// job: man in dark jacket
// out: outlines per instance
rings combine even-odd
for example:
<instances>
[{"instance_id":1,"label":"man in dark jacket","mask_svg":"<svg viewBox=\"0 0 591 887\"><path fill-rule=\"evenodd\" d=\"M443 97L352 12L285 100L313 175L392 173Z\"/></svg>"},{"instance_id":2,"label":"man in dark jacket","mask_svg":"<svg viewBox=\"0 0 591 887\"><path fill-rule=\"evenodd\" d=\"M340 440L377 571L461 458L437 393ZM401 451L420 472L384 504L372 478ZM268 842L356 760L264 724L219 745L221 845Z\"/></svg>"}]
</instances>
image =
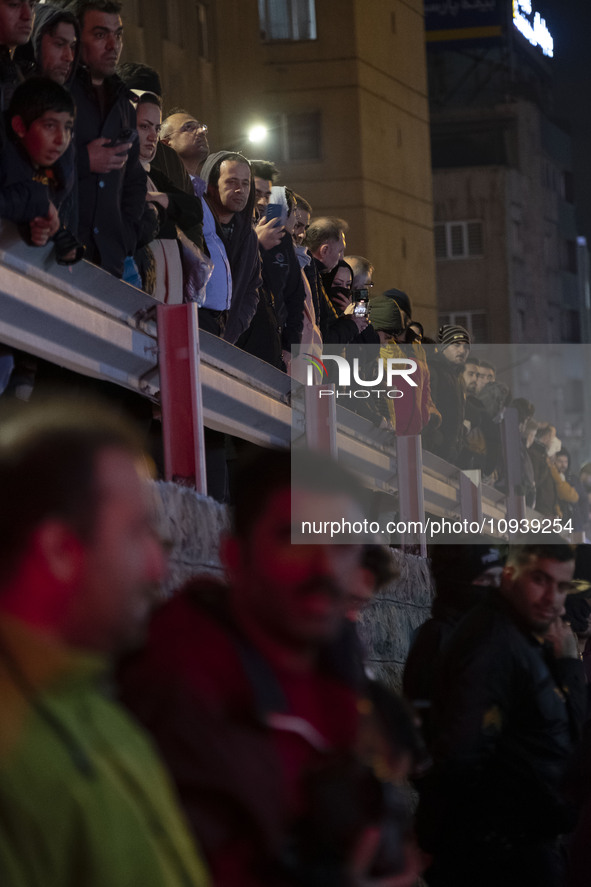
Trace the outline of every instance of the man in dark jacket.
<instances>
[{"instance_id":1,"label":"man in dark jacket","mask_svg":"<svg viewBox=\"0 0 591 887\"><path fill-rule=\"evenodd\" d=\"M332 217L323 217L314 220L309 226L305 234L304 243L312 257L312 262L304 270L311 288L316 316L316 321L319 327L325 344L346 344L352 342L368 325L367 317L339 314L329 298L322 280L323 272L331 271L343 258L346 245L345 236L348 226L344 220Z\"/></svg>"},{"instance_id":2,"label":"man in dark jacket","mask_svg":"<svg viewBox=\"0 0 591 887\"><path fill-rule=\"evenodd\" d=\"M79 216L78 233L87 250L87 258L118 277L122 277L125 258L133 253L136 245L139 224L145 207L146 187L146 174L140 163L136 132L136 119L129 92L115 72L122 46L121 4L115 0L78 0L76 11L81 31L81 62L71 89L78 109L75 130L79 192ZM119 144L111 146L111 142L119 140Z\"/></svg>"},{"instance_id":3,"label":"man in dark jacket","mask_svg":"<svg viewBox=\"0 0 591 887\"><path fill-rule=\"evenodd\" d=\"M561 797L561 785L569 759L578 740L586 706L585 678L573 632L562 620L566 595L573 588L574 547L563 544L515 547L510 551L498 591L467 615L452 638L441 665L434 701L434 768L422 787L418 823L423 848L434 854L434 862L426 877L429 887L513 884L523 887L557 887L564 882L557 838L574 828L573 812Z\"/></svg>"},{"instance_id":4,"label":"man in dark jacket","mask_svg":"<svg viewBox=\"0 0 591 887\"><path fill-rule=\"evenodd\" d=\"M273 187L273 180L277 173L275 166L267 161L251 161L254 178L259 220L255 228L258 238L261 261L262 283L257 311L249 328L237 341L238 346L283 370L290 361L292 344L299 344L302 337L305 291L299 263L294 248L291 236L285 229L285 225L295 206L294 193L283 187ZM270 202L275 206L276 216L271 220L266 219L266 209Z\"/></svg>"},{"instance_id":5,"label":"man in dark jacket","mask_svg":"<svg viewBox=\"0 0 591 887\"><path fill-rule=\"evenodd\" d=\"M16 48L26 45L31 36L34 20L36 3L31 0L15 0L15 2L1 2L0 7L0 112L7 110L10 99L15 88L27 72L26 68L31 66L23 65L15 58Z\"/></svg>"},{"instance_id":6,"label":"man in dark jacket","mask_svg":"<svg viewBox=\"0 0 591 887\"><path fill-rule=\"evenodd\" d=\"M216 232L225 249L231 272L231 301L221 336L234 345L240 335L248 328L257 308L259 297L258 289L261 284L260 261L257 236L253 227L253 217L255 201L255 186L249 162L243 155L233 152L221 151L209 155L201 170L201 176L207 185L205 200L215 219Z\"/></svg>"},{"instance_id":7,"label":"man in dark jacket","mask_svg":"<svg viewBox=\"0 0 591 887\"><path fill-rule=\"evenodd\" d=\"M435 544L430 553L431 569L436 595L432 604L431 617L416 631L405 665L403 677L403 693L416 710L421 720L421 727L428 747L433 737L431 708L434 688L444 652L454 631L466 613L481 602L489 587L498 587L504 558L496 546L468 544L449 545Z\"/></svg>"},{"instance_id":8,"label":"man in dark jacket","mask_svg":"<svg viewBox=\"0 0 591 887\"><path fill-rule=\"evenodd\" d=\"M423 430L423 444L426 449L455 465L459 464L460 454L463 446L465 395L462 378L465 362L470 350L470 336L466 329L460 326L443 325L439 330L437 350L429 361L431 397L442 418L439 428L429 425Z\"/></svg>"}]
</instances>

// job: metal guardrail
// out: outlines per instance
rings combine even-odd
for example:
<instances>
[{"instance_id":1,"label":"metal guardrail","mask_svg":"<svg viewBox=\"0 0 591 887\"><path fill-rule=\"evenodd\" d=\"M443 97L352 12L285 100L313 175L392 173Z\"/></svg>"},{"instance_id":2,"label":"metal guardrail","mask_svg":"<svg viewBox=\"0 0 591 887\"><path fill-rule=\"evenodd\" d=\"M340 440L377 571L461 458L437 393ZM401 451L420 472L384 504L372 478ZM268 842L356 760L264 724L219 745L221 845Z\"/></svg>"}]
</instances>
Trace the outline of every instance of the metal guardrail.
<instances>
[{"instance_id":1,"label":"metal guardrail","mask_svg":"<svg viewBox=\"0 0 591 887\"><path fill-rule=\"evenodd\" d=\"M109 381L158 401L160 389L156 319L157 302L148 295L84 261L73 267L61 267L54 262L52 246L37 249L26 245L13 225L2 222L0 226L0 341L81 374ZM263 445L284 446L295 443L307 432L302 392L292 391L290 378L266 363L205 332L199 332L200 376L204 426ZM376 428L367 420L339 405L336 409L336 443L341 460L355 470L371 489L395 494L400 485L394 434ZM471 517L475 507L483 517L497 519L507 517L505 497L498 490L475 483L454 467L430 453L424 452L422 477L425 512L438 517Z\"/></svg>"}]
</instances>

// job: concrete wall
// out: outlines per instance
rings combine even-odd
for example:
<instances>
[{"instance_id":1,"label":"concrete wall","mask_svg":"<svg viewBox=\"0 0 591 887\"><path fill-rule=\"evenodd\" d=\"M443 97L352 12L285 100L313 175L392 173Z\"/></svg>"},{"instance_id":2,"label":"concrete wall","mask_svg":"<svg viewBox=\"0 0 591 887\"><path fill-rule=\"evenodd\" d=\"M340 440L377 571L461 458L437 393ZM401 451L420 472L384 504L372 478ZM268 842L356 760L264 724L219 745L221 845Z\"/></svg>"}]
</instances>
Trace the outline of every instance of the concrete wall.
<instances>
[{"instance_id":1,"label":"concrete wall","mask_svg":"<svg viewBox=\"0 0 591 887\"><path fill-rule=\"evenodd\" d=\"M394 550L393 555L401 569L399 579L381 593L362 615L360 633L367 652L367 661L376 677L395 689L400 690L403 666L413 632L429 615L432 597L431 580L426 560ZM170 546L170 574L164 593L170 594L192 576L198 573L209 573L222 578L223 574L219 559L219 545L221 536L229 524L227 507L195 492L172 483L160 482L154 485L159 507L161 533Z\"/></svg>"}]
</instances>

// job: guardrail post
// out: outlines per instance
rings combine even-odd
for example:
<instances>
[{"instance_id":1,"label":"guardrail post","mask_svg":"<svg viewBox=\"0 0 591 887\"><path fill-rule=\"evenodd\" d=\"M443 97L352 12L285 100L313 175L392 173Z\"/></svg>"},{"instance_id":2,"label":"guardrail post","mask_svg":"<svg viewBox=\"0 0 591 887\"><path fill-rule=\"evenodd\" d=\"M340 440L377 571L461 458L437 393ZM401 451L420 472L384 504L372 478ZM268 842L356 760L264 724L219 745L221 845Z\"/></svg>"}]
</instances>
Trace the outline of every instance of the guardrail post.
<instances>
[{"instance_id":1,"label":"guardrail post","mask_svg":"<svg viewBox=\"0 0 591 887\"><path fill-rule=\"evenodd\" d=\"M425 525L425 516L423 482L422 447L421 436L400 436L396 437L399 504L399 510L400 520L406 523L412 521L420 524L423 529ZM401 541L403 545L420 545L420 552L422 557L426 557L427 551L425 533L410 533L401 534Z\"/></svg>"},{"instance_id":2,"label":"guardrail post","mask_svg":"<svg viewBox=\"0 0 591 887\"><path fill-rule=\"evenodd\" d=\"M165 471L165 479L193 487L200 493L207 495L203 425L202 395L199 371L200 358L198 318L196 302L182 305L158 305L157 313L161 404Z\"/></svg>"},{"instance_id":3,"label":"guardrail post","mask_svg":"<svg viewBox=\"0 0 591 887\"><path fill-rule=\"evenodd\" d=\"M336 459L338 454L336 426L336 397L334 384L304 386L305 410L305 430L307 446L311 449L325 451ZM327 392L323 397L322 392Z\"/></svg>"},{"instance_id":4,"label":"guardrail post","mask_svg":"<svg viewBox=\"0 0 591 887\"><path fill-rule=\"evenodd\" d=\"M517 409L513 407L507 407L501 425L501 434L507 486L506 506L507 510L507 518L519 520L525 518L526 514L525 496L523 490L523 482L521 462L519 425Z\"/></svg>"},{"instance_id":5,"label":"guardrail post","mask_svg":"<svg viewBox=\"0 0 591 887\"><path fill-rule=\"evenodd\" d=\"M460 503L460 509L462 520L480 523L482 520L482 503L481 470L461 470L459 474L460 485L459 489Z\"/></svg>"}]
</instances>

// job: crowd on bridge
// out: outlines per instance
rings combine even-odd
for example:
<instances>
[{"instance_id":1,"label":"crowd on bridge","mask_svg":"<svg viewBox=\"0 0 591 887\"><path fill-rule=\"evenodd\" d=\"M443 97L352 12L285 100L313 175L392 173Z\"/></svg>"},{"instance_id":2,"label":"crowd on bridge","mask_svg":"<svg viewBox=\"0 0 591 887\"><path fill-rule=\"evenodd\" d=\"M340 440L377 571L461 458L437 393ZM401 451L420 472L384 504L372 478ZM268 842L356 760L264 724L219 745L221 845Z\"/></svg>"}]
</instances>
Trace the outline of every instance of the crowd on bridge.
<instances>
[{"instance_id":1,"label":"crowd on bridge","mask_svg":"<svg viewBox=\"0 0 591 887\"><path fill-rule=\"evenodd\" d=\"M485 479L504 489L505 475L499 423L512 395L495 377L494 366L470 355L470 334L461 326L444 325L433 339L426 337L421 322L413 317L412 299L396 286L374 295L371 259L346 254L347 221L333 217L315 217L307 198L276 182L280 174L272 161L248 159L237 151L210 151L207 125L187 110L172 107L163 118L162 88L158 72L144 63L119 63L124 40L119 0L57 0L43 4L16 2L0 4L0 105L2 112L0 170L0 217L17 223L30 244L43 245L53 240L56 261L67 265L83 257L168 304L198 301L199 326L303 381L307 358L364 345L368 365L378 357L409 357L417 361L417 387L403 386L403 397L366 401L352 399L346 404L398 435L421 434L425 448L461 468L480 468ZM588 473L575 480L567 451L555 452L556 434L548 422L533 420L533 406L519 400L523 489L527 504L550 517L566 517L580 533L588 521ZM29 356L4 349L1 359L0 388L27 397L34 383L35 364ZM222 500L228 498L228 473L222 464L227 445L219 435L206 432L209 493Z\"/></svg>"},{"instance_id":2,"label":"crowd on bridge","mask_svg":"<svg viewBox=\"0 0 591 887\"><path fill-rule=\"evenodd\" d=\"M361 520L367 497L355 478L323 454L259 451L241 459L233 481L233 525L221 545L222 576L198 576L155 606L166 567L146 481L149 465L141 437L112 411L83 403L34 402L0 419L0 870L0 884L15 887L411 887L423 878L430 887L587 887L591 865L591 759L588 679L591 675L591 568L585 551L559 541L501 549L484 545L434 547L431 560L436 592L431 619L417 631L404 672L404 699L376 680L357 626L360 614L398 576L401 561L380 545L291 544L291 525L304 515ZM365 345L369 358L413 356L417 382L402 398L350 399L369 418L399 435L422 435L425 448L460 468L479 468L491 484L506 485L499 422L507 406L517 410L524 499L545 515L571 519L575 531L588 523L591 465L574 474L552 424L534 419L535 405L508 392L490 361L474 356L469 331L447 323L429 340L407 294L395 287L373 295L371 259L346 254L346 220L315 216L306 197L278 184L275 164L231 151L209 152L207 125L185 109L164 110L158 72L142 63L119 64L123 35L119 0L0 1L0 218L15 222L33 247L53 242L56 262L72 265L83 257L167 304L197 301L200 327L299 379L307 369L300 358ZM29 357L5 348L0 356L0 387L21 397L35 368ZM221 441L210 433L207 453L218 453ZM415 811L409 781L420 795Z\"/></svg>"}]
</instances>

